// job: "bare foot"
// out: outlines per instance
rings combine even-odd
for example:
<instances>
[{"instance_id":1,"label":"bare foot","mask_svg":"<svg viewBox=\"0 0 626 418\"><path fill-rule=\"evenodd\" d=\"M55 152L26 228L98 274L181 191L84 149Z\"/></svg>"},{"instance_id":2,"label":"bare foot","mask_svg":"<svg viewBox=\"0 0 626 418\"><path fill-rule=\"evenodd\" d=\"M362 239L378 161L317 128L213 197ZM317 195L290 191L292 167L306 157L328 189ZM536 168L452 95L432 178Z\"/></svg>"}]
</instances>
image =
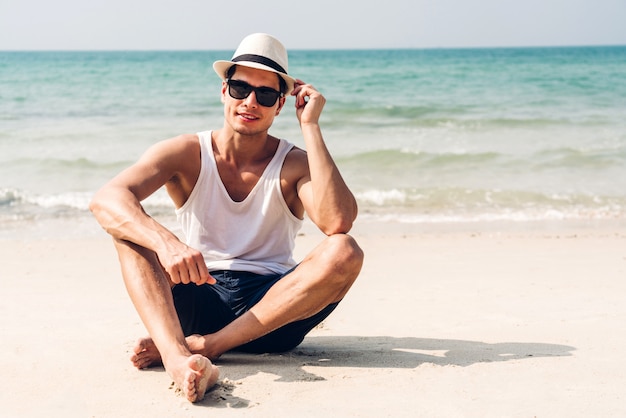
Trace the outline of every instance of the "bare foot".
<instances>
[{"instance_id":1,"label":"bare foot","mask_svg":"<svg viewBox=\"0 0 626 418\"><path fill-rule=\"evenodd\" d=\"M193 354L180 363L180 368L169 371L172 377L175 381L178 387L183 393L187 400L191 402L197 402L203 399L207 389L214 385L217 381L219 376L219 369L211 363L209 359L198 354Z\"/></svg>"},{"instance_id":2,"label":"bare foot","mask_svg":"<svg viewBox=\"0 0 626 418\"><path fill-rule=\"evenodd\" d=\"M134 366L139 369L144 369L152 366L161 365L162 363L161 356L156 346L150 337L145 337L138 340L133 348L133 354L130 359Z\"/></svg>"},{"instance_id":3,"label":"bare foot","mask_svg":"<svg viewBox=\"0 0 626 418\"><path fill-rule=\"evenodd\" d=\"M133 348L133 353L130 359L134 366L139 369L143 369L154 366L162 365L161 355L153 341L150 337L143 337L138 340ZM212 360L215 360L221 356L217 355L213 355L208 352L206 338L208 337L195 334L186 337L186 341L192 354L200 354Z\"/></svg>"},{"instance_id":4,"label":"bare foot","mask_svg":"<svg viewBox=\"0 0 626 418\"><path fill-rule=\"evenodd\" d=\"M213 347L214 349L215 344L212 340L213 334L201 335L197 334L193 334L186 337L186 342L191 352L195 354L201 354L206 357L213 361L217 360L221 356L222 352L214 352Z\"/></svg>"}]
</instances>

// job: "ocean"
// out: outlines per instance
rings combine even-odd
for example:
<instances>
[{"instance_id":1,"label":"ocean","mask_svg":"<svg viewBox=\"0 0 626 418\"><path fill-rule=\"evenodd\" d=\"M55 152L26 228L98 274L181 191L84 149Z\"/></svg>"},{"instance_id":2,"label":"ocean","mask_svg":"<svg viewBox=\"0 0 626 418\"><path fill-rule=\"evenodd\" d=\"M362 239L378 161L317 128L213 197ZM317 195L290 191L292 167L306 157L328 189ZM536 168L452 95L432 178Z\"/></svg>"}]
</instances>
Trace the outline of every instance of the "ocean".
<instances>
[{"instance_id":1,"label":"ocean","mask_svg":"<svg viewBox=\"0 0 626 418\"><path fill-rule=\"evenodd\" d=\"M398 222L415 225L464 224L482 222L591 221L626 221L626 46L602 47L290 51L290 73L316 86L328 99L321 122L327 144L360 204L359 222ZM102 233L88 210L89 199L100 186L139 157L150 144L175 135L222 127L223 112L219 96L220 81L210 66L215 59L229 59L233 51L111 52L0 52L0 240L27 237L86 236ZM292 97L270 132L302 146ZM144 202L148 212L168 225L174 220L172 204L162 190Z\"/></svg>"}]
</instances>

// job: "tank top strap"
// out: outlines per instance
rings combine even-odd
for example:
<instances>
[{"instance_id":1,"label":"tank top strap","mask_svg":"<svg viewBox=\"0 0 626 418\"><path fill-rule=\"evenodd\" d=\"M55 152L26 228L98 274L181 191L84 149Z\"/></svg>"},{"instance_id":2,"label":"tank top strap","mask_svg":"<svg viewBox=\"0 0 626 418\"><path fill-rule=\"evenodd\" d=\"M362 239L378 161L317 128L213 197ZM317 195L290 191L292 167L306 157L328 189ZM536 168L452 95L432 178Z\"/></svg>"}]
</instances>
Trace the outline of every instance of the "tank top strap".
<instances>
[{"instance_id":1,"label":"tank top strap","mask_svg":"<svg viewBox=\"0 0 626 418\"><path fill-rule=\"evenodd\" d=\"M286 157L289 152L294 146L293 144L283 139L279 139L279 144L277 148L276 152L270 163L270 166L267 168L266 173L267 177L270 178L274 177L279 178L280 172L283 166Z\"/></svg>"}]
</instances>

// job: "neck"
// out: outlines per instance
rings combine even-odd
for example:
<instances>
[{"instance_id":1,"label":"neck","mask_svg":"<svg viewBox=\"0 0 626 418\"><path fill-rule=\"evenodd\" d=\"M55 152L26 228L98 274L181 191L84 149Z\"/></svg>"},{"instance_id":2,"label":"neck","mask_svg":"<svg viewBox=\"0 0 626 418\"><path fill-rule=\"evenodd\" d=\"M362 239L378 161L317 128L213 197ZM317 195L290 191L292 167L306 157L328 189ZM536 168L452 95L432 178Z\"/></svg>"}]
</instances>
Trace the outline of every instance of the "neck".
<instances>
[{"instance_id":1,"label":"neck","mask_svg":"<svg viewBox=\"0 0 626 418\"><path fill-rule=\"evenodd\" d=\"M277 139L269 135L266 131L262 133L251 135L242 134L231 129L225 128L214 132L212 137L213 141L214 150L220 154L224 159L244 164L248 162L267 158L268 155L272 155L276 148Z\"/></svg>"}]
</instances>

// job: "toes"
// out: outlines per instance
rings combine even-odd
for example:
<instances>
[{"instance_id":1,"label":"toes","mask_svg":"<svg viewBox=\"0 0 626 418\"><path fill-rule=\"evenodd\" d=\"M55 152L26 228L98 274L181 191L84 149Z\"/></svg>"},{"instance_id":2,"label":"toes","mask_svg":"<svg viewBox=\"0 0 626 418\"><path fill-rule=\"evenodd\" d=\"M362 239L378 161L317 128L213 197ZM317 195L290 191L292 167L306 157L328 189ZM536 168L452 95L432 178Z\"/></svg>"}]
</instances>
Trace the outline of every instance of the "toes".
<instances>
[{"instance_id":1,"label":"toes","mask_svg":"<svg viewBox=\"0 0 626 418\"><path fill-rule=\"evenodd\" d=\"M138 339L133 348L133 352L137 354L147 350L152 343L150 338L142 338Z\"/></svg>"},{"instance_id":2,"label":"toes","mask_svg":"<svg viewBox=\"0 0 626 418\"><path fill-rule=\"evenodd\" d=\"M138 340L132 350L134 352L130 357L131 362L136 368L141 369L147 368L153 365L161 364L161 359L160 354L151 338L147 337Z\"/></svg>"},{"instance_id":3,"label":"toes","mask_svg":"<svg viewBox=\"0 0 626 418\"><path fill-rule=\"evenodd\" d=\"M134 366L139 369L145 369L149 367L153 364L153 361L149 359L143 358L145 359L140 359L134 362L133 363Z\"/></svg>"},{"instance_id":4,"label":"toes","mask_svg":"<svg viewBox=\"0 0 626 418\"><path fill-rule=\"evenodd\" d=\"M184 384L183 392L189 402L195 402L201 399L198 399L198 394L196 390L196 384L197 376L194 371L190 371L186 374Z\"/></svg>"},{"instance_id":5,"label":"toes","mask_svg":"<svg viewBox=\"0 0 626 418\"><path fill-rule=\"evenodd\" d=\"M133 366L139 369L143 369L160 363L160 358L153 353L148 351L144 351L139 353L131 355L130 360L132 362Z\"/></svg>"},{"instance_id":6,"label":"toes","mask_svg":"<svg viewBox=\"0 0 626 418\"><path fill-rule=\"evenodd\" d=\"M192 384L193 388L188 386L187 398L192 402L196 402L202 400L207 389L216 383L219 375L219 371L206 357L196 354L188 358L188 367L192 370L186 375L187 382Z\"/></svg>"}]
</instances>

